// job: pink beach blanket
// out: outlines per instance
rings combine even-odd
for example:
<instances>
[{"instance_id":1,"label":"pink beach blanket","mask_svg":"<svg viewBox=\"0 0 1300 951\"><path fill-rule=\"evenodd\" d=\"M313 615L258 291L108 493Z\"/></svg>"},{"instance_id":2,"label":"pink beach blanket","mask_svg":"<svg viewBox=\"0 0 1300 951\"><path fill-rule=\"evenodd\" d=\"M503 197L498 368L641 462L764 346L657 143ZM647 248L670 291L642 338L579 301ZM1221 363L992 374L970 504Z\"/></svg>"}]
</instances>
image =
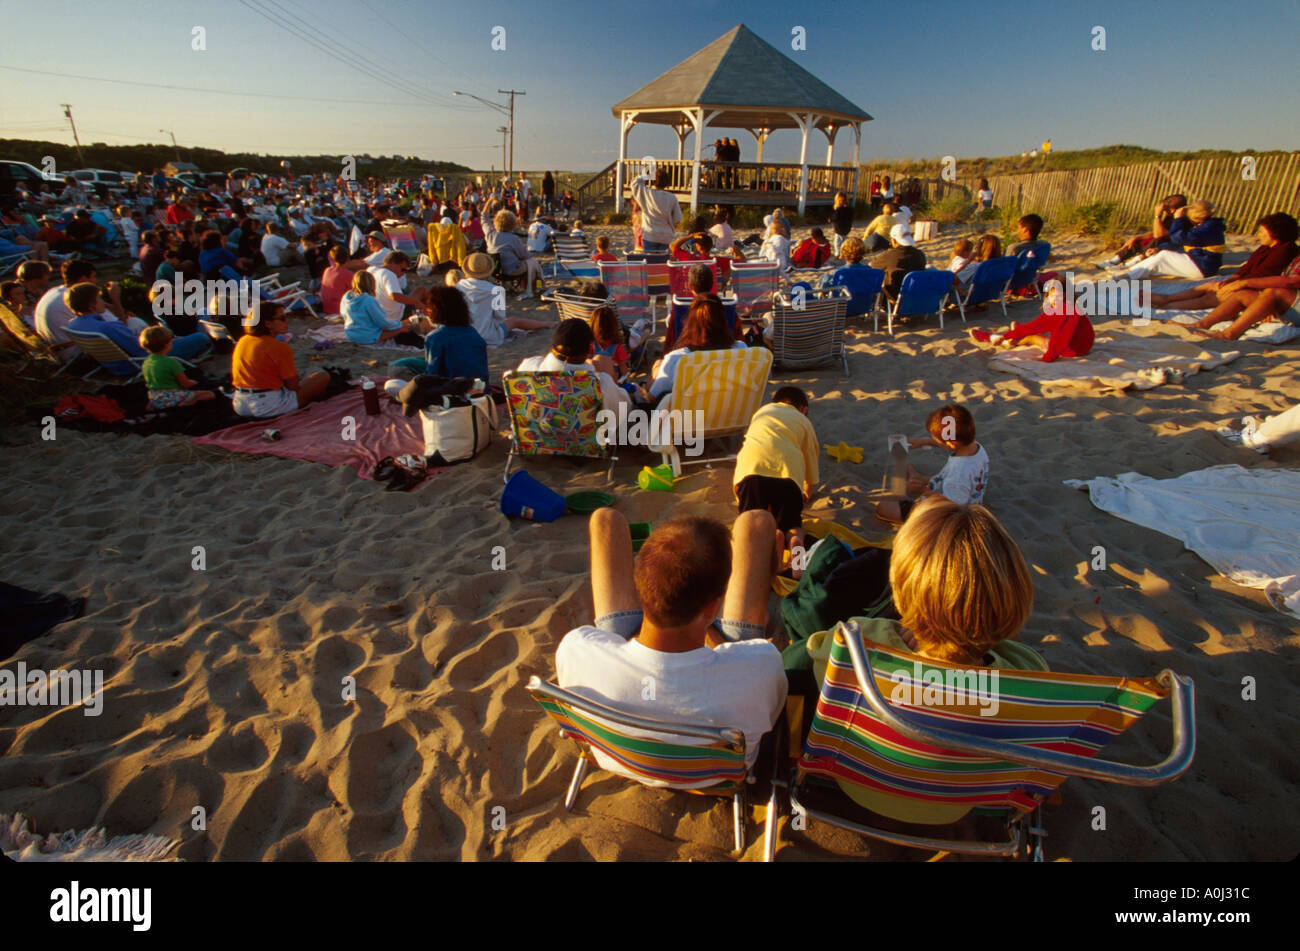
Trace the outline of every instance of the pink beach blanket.
<instances>
[{"instance_id":1,"label":"pink beach blanket","mask_svg":"<svg viewBox=\"0 0 1300 951\"><path fill-rule=\"evenodd\" d=\"M366 416L361 388L357 386L343 393L279 417L252 421L196 438L197 444L214 446L235 452L312 461L334 467L346 465L355 469L360 477L370 480L380 459L409 453L424 455L424 443L420 417L404 417L400 405L383 394L384 378L374 378L379 387L381 413L377 416ZM279 429L282 438L274 442L264 440L261 435L268 429ZM429 469L430 476L448 467Z\"/></svg>"}]
</instances>

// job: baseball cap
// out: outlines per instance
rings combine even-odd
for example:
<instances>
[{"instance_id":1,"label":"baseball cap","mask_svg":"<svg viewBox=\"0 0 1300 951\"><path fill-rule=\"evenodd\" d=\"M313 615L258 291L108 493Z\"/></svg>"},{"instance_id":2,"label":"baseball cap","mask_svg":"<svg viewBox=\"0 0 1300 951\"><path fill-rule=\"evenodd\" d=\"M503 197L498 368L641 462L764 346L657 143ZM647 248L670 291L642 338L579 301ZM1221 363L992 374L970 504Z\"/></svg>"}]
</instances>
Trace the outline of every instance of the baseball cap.
<instances>
[{"instance_id":1,"label":"baseball cap","mask_svg":"<svg viewBox=\"0 0 1300 951\"><path fill-rule=\"evenodd\" d=\"M901 245L906 246L915 246L915 241L910 229L901 224L892 226L890 233L890 237Z\"/></svg>"}]
</instances>

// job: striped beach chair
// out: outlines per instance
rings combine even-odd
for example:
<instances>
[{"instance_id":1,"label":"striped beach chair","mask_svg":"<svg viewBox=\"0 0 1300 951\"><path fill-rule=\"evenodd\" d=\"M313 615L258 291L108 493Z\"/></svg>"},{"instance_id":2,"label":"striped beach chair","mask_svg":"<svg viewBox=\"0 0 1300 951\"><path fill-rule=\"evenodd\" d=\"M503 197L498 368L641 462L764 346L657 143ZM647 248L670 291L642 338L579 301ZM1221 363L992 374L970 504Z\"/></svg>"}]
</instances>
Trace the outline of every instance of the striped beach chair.
<instances>
[{"instance_id":1,"label":"striped beach chair","mask_svg":"<svg viewBox=\"0 0 1300 951\"><path fill-rule=\"evenodd\" d=\"M761 406L772 365L772 351L761 347L733 350L691 352L682 357L676 365L671 393L656 408L666 413L681 410L680 420L690 419L694 438L704 439L744 433L757 409ZM661 453L664 463L671 465L675 476L680 476L682 465L722 462L736 459L736 453L712 458L690 458L684 462L677 451L678 434L676 425L666 425L662 431L669 443L650 448Z\"/></svg>"},{"instance_id":2,"label":"striped beach chair","mask_svg":"<svg viewBox=\"0 0 1300 951\"><path fill-rule=\"evenodd\" d=\"M598 308L606 305L618 307L614 298L601 299L566 293L553 289L549 289L541 295L540 300L554 304L560 320L576 318L588 322L592 312Z\"/></svg>"},{"instance_id":3,"label":"striped beach chair","mask_svg":"<svg viewBox=\"0 0 1300 951\"><path fill-rule=\"evenodd\" d=\"M821 366L839 360L848 374L844 337L847 307L851 296L846 288L838 287L816 298L810 292L798 307L787 294L775 293L772 299L772 334L771 341L775 366L790 369L805 369Z\"/></svg>"},{"instance_id":4,"label":"striped beach chair","mask_svg":"<svg viewBox=\"0 0 1300 951\"><path fill-rule=\"evenodd\" d=\"M672 297L691 297L693 292L689 289L688 278L691 268L698 264L704 264L712 271L714 280L713 293L720 293L722 282L721 270L715 258L710 260L686 261L671 260L667 262L670 290Z\"/></svg>"},{"instance_id":5,"label":"striped beach chair","mask_svg":"<svg viewBox=\"0 0 1300 951\"><path fill-rule=\"evenodd\" d=\"M745 739L741 730L663 722L629 714L574 694L532 676L526 690L559 727L562 736L576 741L580 754L563 803L566 812L572 809L595 750L617 763L629 777L645 785L682 789L693 793L727 796L732 799L734 850L743 852L745 845L744 819L747 770ZM776 813L775 784L768 812Z\"/></svg>"},{"instance_id":6,"label":"striped beach chair","mask_svg":"<svg viewBox=\"0 0 1300 951\"><path fill-rule=\"evenodd\" d=\"M591 260L591 251L586 234L573 235L556 231L551 238L554 251L551 277L558 278L563 271L577 280L598 279L600 273L596 263Z\"/></svg>"},{"instance_id":7,"label":"striped beach chair","mask_svg":"<svg viewBox=\"0 0 1300 951\"><path fill-rule=\"evenodd\" d=\"M598 261L600 279L616 302L620 319L630 323L645 318L651 321L650 337L656 336L656 313L647 286L647 265L643 262L616 262Z\"/></svg>"},{"instance_id":8,"label":"striped beach chair","mask_svg":"<svg viewBox=\"0 0 1300 951\"><path fill-rule=\"evenodd\" d=\"M1069 775L1140 787L1173 781L1190 767L1195 751L1194 688L1191 681L1166 669L1154 678L1119 678L1008 669L965 668L864 640L856 622L837 625L823 685L811 727L789 789L793 813L904 847L980 855L1029 856L1042 861L1041 805ZM1131 766L1094 757L1164 697L1171 697L1173 712L1172 750L1162 762L1151 766ZM886 828L844 815L851 796L864 813L915 826L949 826L973 814L996 816L1005 823L1006 837L992 841L938 837ZM774 856L778 828L769 820L765 857Z\"/></svg>"},{"instance_id":9,"label":"striped beach chair","mask_svg":"<svg viewBox=\"0 0 1300 951\"><path fill-rule=\"evenodd\" d=\"M617 459L613 446L602 446L596 437L599 427L598 415L604 406L595 372L539 371L515 371L502 374L510 421L511 443L503 478L509 479L514 457L518 455L557 455L608 460L607 478L611 477Z\"/></svg>"},{"instance_id":10,"label":"striped beach chair","mask_svg":"<svg viewBox=\"0 0 1300 951\"><path fill-rule=\"evenodd\" d=\"M668 254L662 252L650 253L633 251L626 255L627 261L646 264L647 284L647 290L653 301L660 297L668 297L671 292L671 281L669 267L670 259Z\"/></svg>"},{"instance_id":11,"label":"striped beach chair","mask_svg":"<svg viewBox=\"0 0 1300 951\"><path fill-rule=\"evenodd\" d=\"M734 262L731 267L730 285L732 294L737 298L739 310L742 316L749 316L755 308L761 305L765 306L770 302L772 293L777 289L779 276L779 265L773 262L758 261L754 262Z\"/></svg>"},{"instance_id":12,"label":"striped beach chair","mask_svg":"<svg viewBox=\"0 0 1300 951\"><path fill-rule=\"evenodd\" d=\"M426 251L421 244L414 225L407 223L395 223L383 222L382 227L390 246L394 250L399 250L415 258Z\"/></svg>"}]
</instances>

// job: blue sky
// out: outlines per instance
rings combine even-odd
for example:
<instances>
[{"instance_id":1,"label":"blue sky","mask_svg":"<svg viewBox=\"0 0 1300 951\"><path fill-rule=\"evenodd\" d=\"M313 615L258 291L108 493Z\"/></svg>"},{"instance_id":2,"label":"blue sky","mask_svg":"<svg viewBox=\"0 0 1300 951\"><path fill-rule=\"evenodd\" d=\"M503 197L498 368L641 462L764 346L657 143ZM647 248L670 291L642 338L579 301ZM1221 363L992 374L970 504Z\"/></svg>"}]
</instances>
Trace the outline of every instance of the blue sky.
<instances>
[{"instance_id":1,"label":"blue sky","mask_svg":"<svg viewBox=\"0 0 1300 951\"><path fill-rule=\"evenodd\" d=\"M629 4L547 0L513 3L398 0L264 0L4 3L6 42L0 68L0 136L72 142L59 103L71 102L83 143L169 142L168 129L182 144L275 154L411 154L479 167L500 166L502 115L450 92L460 90L496 100L498 89L525 89L516 106L516 168L599 169L616 157L618 127L610 106L741 22L875 117L864 129L863 157L1016 154L1050 137L1058 150L1125 143L1168 149L1300 149L1300 108L1286 86L1295 76L1300 4L1293 0L1126 2L789 2L697 0ZM629 154L675 157L675 138L666 130L638 126L630 135ZM786 131L769 139L765 158L798 159L798 136ZM224 90L238 95L111 83L106 80ZM794 25L807 29L807 51L789 50ZM851 159L852 136L839 137L834 161ZM1091 49L1093 26L1106 28L1106 51ZM734 130L746 160L754 156L753 138ZM496 26L505 27L505 51L490 48ZM192 49L195 26L206 30L206 51ZM824 159L825 141L818 135L815 160Z\"/></svg>"}]
</instances>

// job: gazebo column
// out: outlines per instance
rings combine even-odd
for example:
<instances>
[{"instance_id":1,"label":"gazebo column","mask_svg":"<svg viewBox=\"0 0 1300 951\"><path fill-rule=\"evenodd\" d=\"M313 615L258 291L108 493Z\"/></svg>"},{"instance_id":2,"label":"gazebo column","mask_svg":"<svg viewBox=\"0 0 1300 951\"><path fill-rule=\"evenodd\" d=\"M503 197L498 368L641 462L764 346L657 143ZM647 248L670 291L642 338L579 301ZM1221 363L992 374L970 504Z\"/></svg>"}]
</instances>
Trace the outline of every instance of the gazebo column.
<instances>
[{"instance_id":1,"label":"gazebo column","mask_svg":"<svg viewBox=\"0 0 1300 951\"><path fill-rule=\"evenodd\" d=\"M852 164L854 173L854 185L853 189L854 203L856 203L858 196L860 169L860 149L862 134L862 126L861 122L855 122L852 127L854 132L854 143Z\"/></svg>"},{"instance_id":2,"label":"gazebo column","mask_svg":"<svg viewBox=\"0 0 1300 951\"><path fill-rule=\"evenodd\" d=\"M809 133L815 128L818 115L810 113L802 115L795 113L790 113L801 131L800 174L798 197L797 214L801 216L805 213L808 190L808 167L807 158Z\"/></svg>"},{"instance_id":3,"label":"gazebo column","mask_svg":"<svg viewBox=\"0 0 1300 951\"><path fill-rule=\"evenodd\" d=\"M829 166L833 166L833 150L836 135L838 131L837 127L832 124L822 131L827 138L828 142L825 165Z\"/></svg>"},{"instance_id":4,"label":"gazebo column","mask_svg":"<svg viewBox=\"0 0 1300 951\"><path fill-rule=\"evenodd\" d=\"M618 160L615 168L614 201L615 213L621 213L623 208L624 164L626 157L628 135L635 122L636 113L625 113L620 116L620 136Z\"/></svg>"},{"instance_id":5,"label":"gazebo column","mask_svg":"<svg viewBox=\"0 0 1300 951\"><path fill-rule=\"evenodd\" d=\"M756 157L755 161L760 164L763 160L763 152L765 143L771 131L765 127L761 127L757 130L751 129L746 130L756 139Z\"/></svg>"},{"instance_id":6,"label":"gazebo column","mask_svg":"<svg viewBox=\"0 0 1300 951\"><path fill-rule=\"evenodd\" d=\"M684 160L684 145L686 136L689 134L690 126L686 121L673 126L678 141L677 156L678 161Z\"/></svg>"},{"instance_id":7,"label":"gazebo column","mask_svg":"<svg viewBox=\"0 0 1300 951\"><path fill-rule=\"evenodd\" d=\"M694 210L698 210L701 175L701 167L703 140L703 134L707 124L719 115L719 111L712 111L706 116L702 107L693 110L688 114L694 127L695 137L690 208Z\"/></svg>"}]
</instances>

